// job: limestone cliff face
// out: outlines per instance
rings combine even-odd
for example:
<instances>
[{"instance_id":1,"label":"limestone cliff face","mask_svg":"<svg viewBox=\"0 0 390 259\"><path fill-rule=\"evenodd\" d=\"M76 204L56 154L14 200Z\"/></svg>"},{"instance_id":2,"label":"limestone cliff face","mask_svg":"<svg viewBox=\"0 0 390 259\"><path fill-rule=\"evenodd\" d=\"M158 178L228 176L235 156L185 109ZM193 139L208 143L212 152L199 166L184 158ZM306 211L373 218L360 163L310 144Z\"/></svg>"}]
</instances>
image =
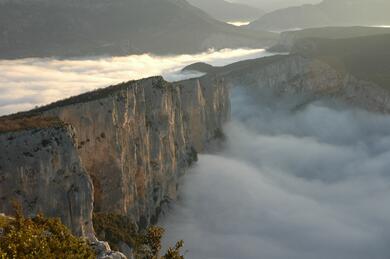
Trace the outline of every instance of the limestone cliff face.
<instances>
[{"instance_id":1,"label":"limestone cliff face","mask_svg":"<svg viewBox=\"0 0 390 259\"><path fill-rule=\"evenodd\" d=\"M222 82L214 81L208 83L198 80L189 80L173 84L167 83L160 77L131 82L67 100L42 108L38 112L45 116L57 116L74 127L77 138L77 151L87 171L93 180L95 203L95 211L115 213L129 216L144 226L155 222L163 204L176 198L179 178L196 158L196 152L201 152L220 129L229 116L229 98L227 89Z\"/></svg>"},{"instance_id":2,"label":"limestone cliff face","mask_svg":"<svg viewBox=\"0 0 390 259\"><path fill-rule=\"evenodd\" d=\"M229 86L248 86L254 89L268 89L280 94L298 94L302 96L306 96L308 100L323 97L328 97L340 100L367 110L386 113L390 112L390 93L386 89L366 80L362 80L355 76L340 68L336 68L323 60L316 58L307 57L297 54L278 56L255 61L242 62L216 70L218 77L223 78Z\"/></svg>"},{"instance_id":3,"label":"limestone cliff face","mask_svg":"<svg viewBox=\"0 0 390 259\"><path fill-rule=\"evenodd\" d=\"M228 90L223 81L198 79L184 81L176 83L168 83L159 76L147 79L129 82L88 93L49 105L26 113L0 118L0 212L12 213L12 200L15 199L21 202L27 214L32 215L41 212L48 216L58 217L77 234L89 237L97 245L92 224L92 211L112 213L128 216L143 226L156 222L164 204L176 198L180 177L197 158L197 152L203 152L210 141L218 135L230 112ZM103 254L108 249L98 249Z\"/></svg>"},{"instance_id":4,"label":"limestone cliff face","mask_svg":"<svg viewBox=\"0 0 390 259\"><path fill-rule=\"evenodd\" d=\"M63 223L70 227L75 234L93 237L94 233L92 225L93 195L92 181L83 166L78 154L75 144L76 140L72 126L67 125L39 128L0 133L0 211L9 214L13 213L12 202L18 200L27 214L32 216L39 212L43 213L48 216L60 217Z\"/></svg>"}]
</instances>

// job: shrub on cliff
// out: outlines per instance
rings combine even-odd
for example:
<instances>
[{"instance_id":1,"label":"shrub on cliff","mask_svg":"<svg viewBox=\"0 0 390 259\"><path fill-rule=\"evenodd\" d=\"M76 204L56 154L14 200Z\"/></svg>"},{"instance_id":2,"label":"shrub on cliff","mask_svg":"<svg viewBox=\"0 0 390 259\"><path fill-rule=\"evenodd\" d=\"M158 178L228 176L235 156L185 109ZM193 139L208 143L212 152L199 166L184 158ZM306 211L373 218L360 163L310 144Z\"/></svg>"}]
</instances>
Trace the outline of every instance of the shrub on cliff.
<instances>
[{"instance_id":1,"label":"shrub on cliff","mask_svg":"<svg viewBox=\"0 0 390 259\"><path fill-rule=\"evenodd\" d=\"M163 228L156 226L150 226L144 231L139 234L136 240L137 240L136 248L134 252L134 257L137 259L184 259L184 257L181 253L181 249L184 245L184 241L178 241L174 247L169 247L166 253L162 257L160 254L162 246L161 244L161 240L165 231ZM147 247L147 253L143 248Z\"/></svg>"},{"instance_id":2,"label":"shrub on cliff","mask_svg":"<svg viewBox=\"0 0 390 259\"><path fill-rule=\"evenodd\" d=\"M161 242L164 232L163 228L155 226L151 226L145 230L141 231L138 231L135 223L128 218L128 217L115 214L95 213L93 221L95 230L99 239L109 241L110 247L115 250L119 250L118 244L121 242L128 244L133 250L134 258L139 259L184 259L184 255L181 255L181 250L185 242L181 241L177 242L175 246L168 248L167 252L162 256L160 256L161 248Z\"/></svg>"},{"instance_id":3,"label":"shrub on cliff","mask_svg":"<svg viewBox=\"0 0 390 259\"><path fill-rule=\"evenodd\" d=\"M80 238L73 236L68 228L61 223L59 219L48 219L39 214L33 218L26 218L18 211L13 219L2 217L0 221L0 259L17 258L25 259L32 258L43 258L47 259L56 258L92 258L96 258L96 256L86 241Z\"/></svg>"},{"instance_id":4,"label":"shrub on cliff","mask_svg":"<svg viewBox=\"0 0 390 259\"><path fill-rule=\"evenodd\" d=\"M137 230L136 226L132 220L125 216L114 214L98 213L94 213L93 218L93 223L95 231L99 240L104 240L108 242L112 250L120 250L118 245L121 241L135 248L137 241Z\"/></svg>"},{"instance_id":5,"label":"shrub on cliff","mask_svg":"<svg viewBox=\"0 0 390 259\"><path fill-rule=\"evenodd\" d=\"M1 235L3 231L3 228L13 219L10 217L8 217L3 214L0 214L0 230L1 228L0 235Z\"/></svg>"}]
</instances>

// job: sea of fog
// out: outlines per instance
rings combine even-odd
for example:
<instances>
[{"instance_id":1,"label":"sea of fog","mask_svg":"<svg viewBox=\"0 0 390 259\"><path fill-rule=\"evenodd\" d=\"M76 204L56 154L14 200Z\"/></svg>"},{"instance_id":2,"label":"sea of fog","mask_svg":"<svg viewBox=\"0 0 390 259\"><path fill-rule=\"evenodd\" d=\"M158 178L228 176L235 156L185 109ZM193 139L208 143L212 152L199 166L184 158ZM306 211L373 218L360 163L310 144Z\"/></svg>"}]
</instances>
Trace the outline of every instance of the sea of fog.
<instances>
[{"instance_id":1,"label":"sea of fog","mask_svg":"<svg viewBox=\"0 0 390 259\"><path fill-rule=\"evenodd\" d=\"M185 240L186 259L341 259L388 259L390 254L390 117L353 109L327 101L315 102L301 107L298 97L277 97L264 93L247 92L238 87L232 90L232 119L225 127L226 140L217 153L199 155L199 161L182 180L180 199L165 216L161 223L166 229L165 246L181 239ZM184 74L179 71L186 65L201 61L216 65L223 65L244 59L262 57L270 54L263 50L236 49L232 50L211 51L197 55L155 56L147 54L122 57L106 57L64 60L54 59L38 59L0 60L0 115L27 109L111 84L162 74L169 82L201 75L196 73Z\"/></svg>"},{"instance_id":2,"label":"sea of fog","mask_svg":"<svg viewBox=\"0 0 390 259\"><path fill-rule=\"evenodd\" d=\"M210 51L194 55L158 56L148 54L119 57L95 57L79 59L70 59L36 58L13 60L0 60L0 115L3 115L28 109L95 89L126 81L158 75L163 75L166 80L173 81L199 76L199 73L181 73L180 70L185 66L197 62L206 62L213 65L220 66L246 59L256 58L271 55L263 49L226 49L218 51Z\"/></svg>"},{"instance_id":3,"label":"sea of fog","mask_svg":"<svg viewBox=\"0 0 390 259\"><path fill-rule=\"evenodd\" d=\"M225 126L226 142L218 153L200 155L199 161L184 178L181 187L180 199L165 216L162 223L166 230L165 246L174 244L176 240L183 239L185 243L186 258L191 259L375 259L389 259L390 250L390 117L350 108L325 101L314 102L302 107L297 97L275 97L271 95L248 93L238 87L232 93L232 121Z\"/></svg>"}]
</instances>

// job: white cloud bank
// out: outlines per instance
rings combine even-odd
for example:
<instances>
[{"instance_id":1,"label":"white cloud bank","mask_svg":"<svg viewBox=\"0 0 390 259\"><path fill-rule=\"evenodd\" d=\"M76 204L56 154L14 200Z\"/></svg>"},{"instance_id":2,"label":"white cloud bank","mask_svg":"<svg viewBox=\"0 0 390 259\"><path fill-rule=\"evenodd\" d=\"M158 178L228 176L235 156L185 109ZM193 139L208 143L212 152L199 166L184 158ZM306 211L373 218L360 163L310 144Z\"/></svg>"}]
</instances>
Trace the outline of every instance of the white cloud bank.
<instances>
[{"instance_id":1,"label":"white cloud bank","mask_svg":"<svg viewBox=\"0 0 390 259\"><path fill-rule=\"evenodd\" d=\"M175 240L184 239L188 259L323 259L387 259L390 253L390 117L372 114L367 112L314 103L296 112L291 112L292 100L267 98L260 100L235 91L232 98L233 120L226 127L227 143L222 153L214 155L201 155L198 163L184 179L182 196L180 201L162 222L167 230L166 243L172 244Z\"/></svg>"},{"instance_id":2,"label":"white cloud bank","mask_svg":"<svg viewBox=\"0 0 390 259\"><path fill-rule=\"evenodd\" d=\"M374 27L386 28L390 28L390 25L374 25L376 26L371 26Z\"/></svg>"},{"instance_id":3,"label":"white cloud bank","mask_svg":"<svg viewBox=\"0 0 390 259\"><path fill-rule=\"evenodd\" d=\"M9 60L0 60L0 115L6 114L32 108L36 106L45 104L94 89L135 79L158 75L163 75L168 80L173 81L197 75L191 74L181 74L177 72L185 66L195 62L205 62L215 65L224 65L241 60L269 55L264 49L226 49L218 51L211 51L195 55L157 56L147 54L122 57L105 57L85 59L58 60L54 59L31 59Z\"/></svg>"}]
</instances>

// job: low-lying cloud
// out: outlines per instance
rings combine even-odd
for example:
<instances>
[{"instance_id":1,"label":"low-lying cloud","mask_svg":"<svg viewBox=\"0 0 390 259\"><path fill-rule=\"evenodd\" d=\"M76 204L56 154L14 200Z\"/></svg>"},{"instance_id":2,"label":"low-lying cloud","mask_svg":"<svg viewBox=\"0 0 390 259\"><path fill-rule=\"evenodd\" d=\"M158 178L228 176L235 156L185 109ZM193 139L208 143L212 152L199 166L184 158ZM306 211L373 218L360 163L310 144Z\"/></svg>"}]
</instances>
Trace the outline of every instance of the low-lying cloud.
<instances>
[{"instance_id":1,"label":"low-lying cloud","mask_svg":"<svg viewBox=\"0 0 390 259\"><path fill-rule=\"evenodd\" d=\"M119 57L100 57L96 58L63 60L53 59L31 59L9 60L0 60L0 115L6 114L32 108L41 105L98 88L126 81L157 75L163 75L169 82L197 76L201 74L187 73L183 74L179 72L183 67L192 63L201 61L216 65L224 65L244 59L262 57L270 54L262 49L226 49L218 51L212 51L194 55L160 56L155 56L148 54Z\"/></svg>"},{"instance_id":2,"label":"low-lying cloud","mask_svg":"<svg viewBox=\"0 0 390 259\"><path fill-rule=\"evenodd\" d=\"M181 199L162 221L167 230L166 242L171 244L178 239L184 239L187 251L186 259L260 259L365 259L369 258L386 259L390 254L390 117L321 102L312 103L297 110L289 98L260 100L236 89L232 96L233 119L225 128L227 142L221 154L201 155L198 163L183 180Z\"/></svg>"}]
</instances>

